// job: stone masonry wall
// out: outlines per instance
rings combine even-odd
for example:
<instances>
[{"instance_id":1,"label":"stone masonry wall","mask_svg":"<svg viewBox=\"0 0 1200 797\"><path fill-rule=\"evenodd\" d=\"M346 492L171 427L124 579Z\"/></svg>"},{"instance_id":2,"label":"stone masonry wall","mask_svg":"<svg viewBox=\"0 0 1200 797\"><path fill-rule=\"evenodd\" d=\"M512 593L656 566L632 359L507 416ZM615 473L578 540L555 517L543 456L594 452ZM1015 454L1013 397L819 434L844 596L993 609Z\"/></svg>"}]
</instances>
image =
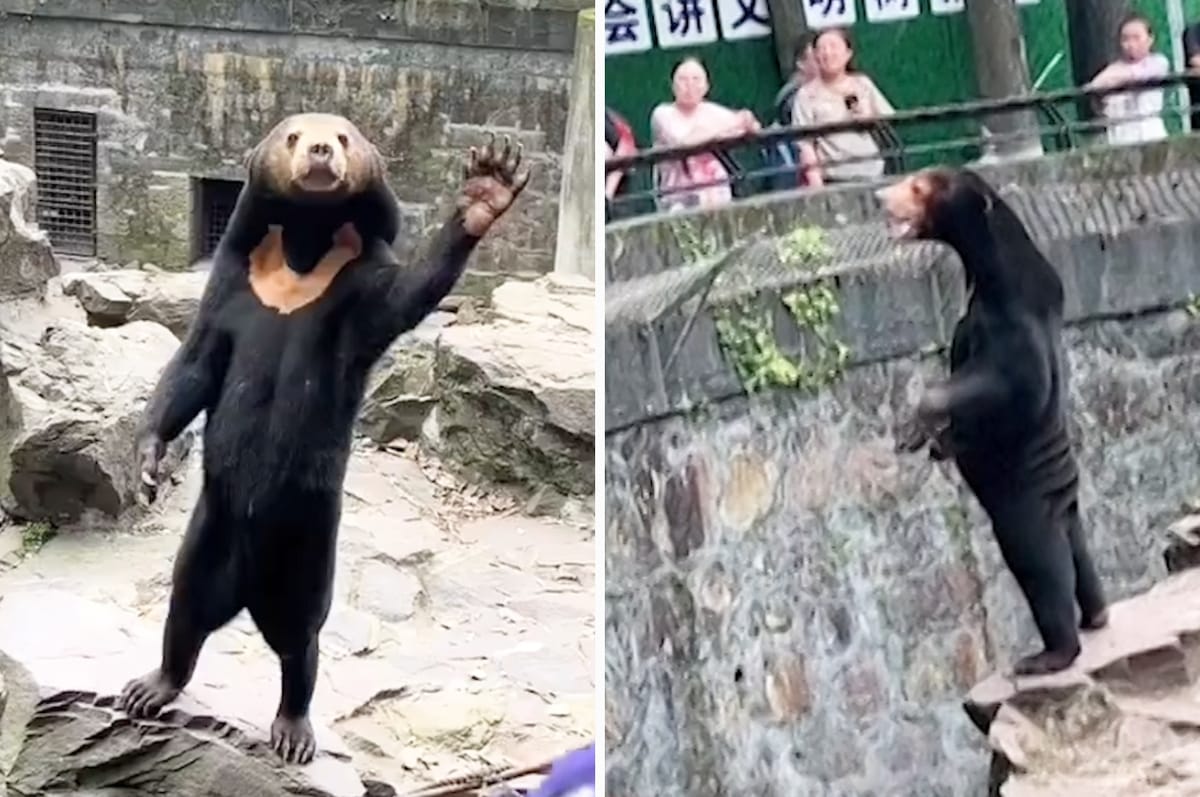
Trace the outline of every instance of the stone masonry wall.
<instances>
[{"instance_id":1,"label":"stone masonry wall","mask_svg":"<svg viewBox=\"0 0 1200 797\"><path fill-rule=\"evenodd\" d=\"M98 113L98 255L111 262L148 261L176 269L187 265L191 254L192 177L240 179L242 157L270 126L288 113L315 110L343 113L355 121L389 158L393 185L405 206L406 222L400 253L409 256L420 248L457 183L461 154L490 128L520 136L537 173L524 201L472 261L476 270L549 271L552 264L575 13L570 3L402 3L235 0L204 4L85 0L0 0L0 145L9 159L33 166L33 108L49 107Z\"/></svg>"},{"instance_id":2,"label":"stone masonry wall","mask_svg":"<svg viewBox=\"0 0 1200 797\"><path fill-rule=\"evenodd\" d=\"M686 305L651 322L610 322L606 333L608 425L606 444L606 675L608 791L622 795L968 797L986 794L988 754L960 704L975 681L1037 646L1028 608L1002 562L984 516L951 465L893 454L893 424L945 365L928 349L945 344L963 292L956 259L937 246L871 250L877 230L863 224L833 244L879 256L841 263L836 290L844 312L836 328L855 356L848 374L814 396L786 390L743 396L717 345L710 311L702 311L671 369L664 366L691 309ZM1008 196L1062 272L1068 291L1073 427L1082 472L1081 501L1094 555L1113 600L1140 591L1164 573L1160 532L1200 487L1200 320L1188 311L1190 294L1200 292L1200 222L1186 215L1200 197L1200 174L1161 172L1123 181L1097 180L1059 196L1054 185L1010 189ZM638 249L629 242L670 239L664 230L624 228L618 266L672 256L668 249ZM803 343L780 314L775 333L794 356ZM745 227L765 226L762 216L792 214L785 198ZM763 267L756 287L778 272ZM654 269L629 269L652 279Z\"/></svg>"}]
</instances>

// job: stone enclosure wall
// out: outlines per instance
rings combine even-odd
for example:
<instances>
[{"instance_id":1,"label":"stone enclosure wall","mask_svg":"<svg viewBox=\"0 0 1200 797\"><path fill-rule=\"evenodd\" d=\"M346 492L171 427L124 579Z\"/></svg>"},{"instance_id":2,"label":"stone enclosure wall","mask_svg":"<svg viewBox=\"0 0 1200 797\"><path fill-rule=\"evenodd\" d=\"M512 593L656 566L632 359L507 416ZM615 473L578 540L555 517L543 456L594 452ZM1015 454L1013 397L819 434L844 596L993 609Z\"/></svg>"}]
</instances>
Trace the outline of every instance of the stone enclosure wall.
<instances>
[{"instance_id":1,"label":"stone enclosure wall","mask_svg":"<svg viewBox=\"0 0 1200 797\"><path fill-rule=\"evenodd\" d=\"M463 153L490 129L519 136L537 173L524 199L472 263L474 269L545 272L552 268L569 75L577 9L591 5L580 0L515 3L497 0L465 5L446 0L425 3L232 0L209 3L145 3L131 0L0 0L0 148L10 160L34 166L34 108L89 112L98 115L97 256L110 263L149 262L168 268L184 268L193 256L194 178L242 179L241 158L269 127L288 113L319 110L342 113L357 123L389 159L393 185L404 205L406 224L398 247L406 257L418 250L455 186Z\"/></svg>"},{"instance_id":2,"label":"stone enclosure wall","mask_svg":"<svg viewBox=\"0 0 1200 797\"><path fill-rule=\"evenodd\" d=\"M1028 610L991 537L985 517L950 465L893 454L895 421L916 401L921 383L945 371L935 349L946 345L963 296L957 258L935 245L895 247L884 240L863 192L756 201L705 217L617 224L608 233L609 320L606 335L606 690L609 793L641 797L672 793L706 797L840 795L963 797L986 794L989 752L960 705L974 682L1037 646ZM1083 476L1081 499L1095 557L1113 600L1141 590L1164 574L1160 532L1200 487L1200 321L1192 292L1200 293L1200 174L1193 165L1197 141L1189 140L1124 152L1103 151L990 172L1060 270L1067 285L1073 422ZM712 305L766 289L758 305L785 354L799 362L814 352L811 336L784 311L777 296L813 279L752 256L720 278L680 346L693 306L687 302L655 318L633 312L629 296L673 291L689 281L680 268L700 236L711 251L758 232L763 242L813 219L826 226L833 253L830 287L841 310L832 327L851 354L847 372L815 392L779 389L746 395L717 338Z\"/></svg>"}]
</instances>

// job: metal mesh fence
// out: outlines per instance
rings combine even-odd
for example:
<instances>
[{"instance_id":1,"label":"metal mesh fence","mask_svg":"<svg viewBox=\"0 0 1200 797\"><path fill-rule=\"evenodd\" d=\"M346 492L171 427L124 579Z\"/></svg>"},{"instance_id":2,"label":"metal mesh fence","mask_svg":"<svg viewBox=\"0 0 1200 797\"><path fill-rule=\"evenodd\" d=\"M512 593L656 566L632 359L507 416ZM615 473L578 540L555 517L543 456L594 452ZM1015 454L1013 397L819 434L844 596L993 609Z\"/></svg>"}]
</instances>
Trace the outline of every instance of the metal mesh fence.
<instances>
[{"instance_id":1,"label":"metal mesh fence","mask_svg":"<svg viewBox=\"0 0 1200 797\"><path fill-rule=\"evenodd\" d=\"M60 253L87 257L94 256L96 249L96 147L97 135L96 118L94 114L40 108L34 110L34 166L38 181L37 222L46 232L54 249Z\"/></svg>"},{"instance_id":2,"label":"metal mesh fence","mask_svg":"<svg viewBox=\"0 0 1200 797\"><path fill-rule=\"evenodd\" d=\"M948 250L938 244L923 242L895 242L881 217L880 221L822 230L822 254L817 268L789 259L788 233L757 231L737 245L656 273L609 284L606 288L606 322L610 324L650 323L698 296L711 306L751 293L829 278L851 278L887 270L911 273L927 270ZM1040 242L1099 234L1112 236L1149 223L1195 218L1200 207L1200 164L1195 170L1179 170L1147 175L1129 175L1082 182L1041 184L1034 188L1000 184L997 189L1023 221L1033 239Z\"/></svg>"},{"instance_id":3,"label":"metal mesh fence","mask_svg":"<svg viewBox=\"0 0 1200 797\"><path fill-rule=\"evenodd\" d=\"M1084 105L1122 107L1121 103L1135 96L1178 90L1190 76L1172 75L1112 88L1083 90L1077 89L903 111L885 119L859 119L814 127L767 128L759 134L674 148L655 148L606 161L606 173L623 172L622 187L606 208L611 220L686 207L709 201L733 201L767 193L806 189L805 181L831 167L873 161L881 178L892 177L932 164L973 165L1019 160L1106 145L1129 135L1154 137L1135 127L1153 119L1156 125L1170 115L1173 124L1186 124L1192 106L1159 111L1126 110L1117 118L1082 118L1077 109ZM828 137L850 133L868 134L876 143L874 154L804 166L804 146ZM663 182L664 168L689 168L689 157L715 155L728 178L669 186ZM927 131L951 122L963 133L930 141ZM700 189L729 186L730 200L699 199Z\"/></svg>"},{"instance_id":4,"label":"metal mesh fence","mask_svg":"<svg viewBox=\"0 0 1200 797\"><path fill-rule=\"evenodd\" d=\"M242 184L238 181L211 179L202 179L199 184L199 243L197 257L210 257L215 251L232 215Z\"/></svg>"}]
</instances>

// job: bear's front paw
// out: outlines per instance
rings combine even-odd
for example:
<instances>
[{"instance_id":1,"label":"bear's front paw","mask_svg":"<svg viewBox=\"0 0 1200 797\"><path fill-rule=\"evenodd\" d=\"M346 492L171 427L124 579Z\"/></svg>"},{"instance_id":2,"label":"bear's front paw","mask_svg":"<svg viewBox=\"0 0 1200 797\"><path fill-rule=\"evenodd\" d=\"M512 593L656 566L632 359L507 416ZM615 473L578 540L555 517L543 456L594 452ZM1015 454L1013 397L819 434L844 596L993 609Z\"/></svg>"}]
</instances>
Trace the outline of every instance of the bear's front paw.
<instances>
[{"instance_id":1,"label":"bear's front paw","mask_svg":"<svg viewBox=\"0 0 1200 797\"><path fill-rule=\"evenodd\" d=\"M913 453L923 448L930 440L929 428L921 422L917 416L913 415L898 423L893 432L896 452L906 454Z\"/></svg>"},{"instance_id":2,"label":"bear's front paw","mask_svg":"<svg viewBox=\"0 0 1200 797\"><path fill-rule=\"evenodd\" d=\"M508 136L504 137L502 150L497 152L495 134L490 134L489 142L481 151L474 147L470 149L463 171L464 184L457 204L463 214L463 224L469 234L480 238L500 216L508 210L529 181L530 173L528 169L518 175L521 164L523 148L519 141L514 149Z\"/></svg>"}]
</instances>

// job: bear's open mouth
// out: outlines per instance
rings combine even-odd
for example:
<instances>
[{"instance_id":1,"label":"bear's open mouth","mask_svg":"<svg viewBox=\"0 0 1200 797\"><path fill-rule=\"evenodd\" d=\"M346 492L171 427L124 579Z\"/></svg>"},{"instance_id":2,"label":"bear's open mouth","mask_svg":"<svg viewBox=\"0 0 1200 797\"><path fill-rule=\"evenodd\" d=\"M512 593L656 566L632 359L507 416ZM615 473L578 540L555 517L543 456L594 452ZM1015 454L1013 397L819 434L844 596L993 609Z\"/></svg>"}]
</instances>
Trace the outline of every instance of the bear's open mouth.
<instances>
[{"instance_id":1,"label":"bear's open mouth","mask_svg":"<svg viewBox=\"0 0 1200 797\"><path fill-rule=\"evenodd\" d=\"M917 208L913 208L908 196L904 195L905 187L904 183L896 183L875 191L875 197L884 215L889 236L893 239L902 240L916 237L918 224L914 214Z\"/></svg>"},{"instance_id":2,"label":"bear's open mouth","mask_svg":"<svg viewBox=\"0 0 1200 797\"><path fill-rule=\"evenodd\" d=\"M298 181L299 187L306 191L319 192L331 191L340 188L343 182L342 177L327 165L321 164L312 164Z\"/></svg>"},{"instance_id":3,"label":"bear's open mouth","mask_svg":"<svg viewBox=\"0 0 1200 797\"><path fill-rule=\"evenodd\" d=\"M916 233L916 227L913 221L902 216L891 212L886 212L886 222L889 236L894 239L898 240L902 240L914 238Z\"/></svg>"}]
</instances>

